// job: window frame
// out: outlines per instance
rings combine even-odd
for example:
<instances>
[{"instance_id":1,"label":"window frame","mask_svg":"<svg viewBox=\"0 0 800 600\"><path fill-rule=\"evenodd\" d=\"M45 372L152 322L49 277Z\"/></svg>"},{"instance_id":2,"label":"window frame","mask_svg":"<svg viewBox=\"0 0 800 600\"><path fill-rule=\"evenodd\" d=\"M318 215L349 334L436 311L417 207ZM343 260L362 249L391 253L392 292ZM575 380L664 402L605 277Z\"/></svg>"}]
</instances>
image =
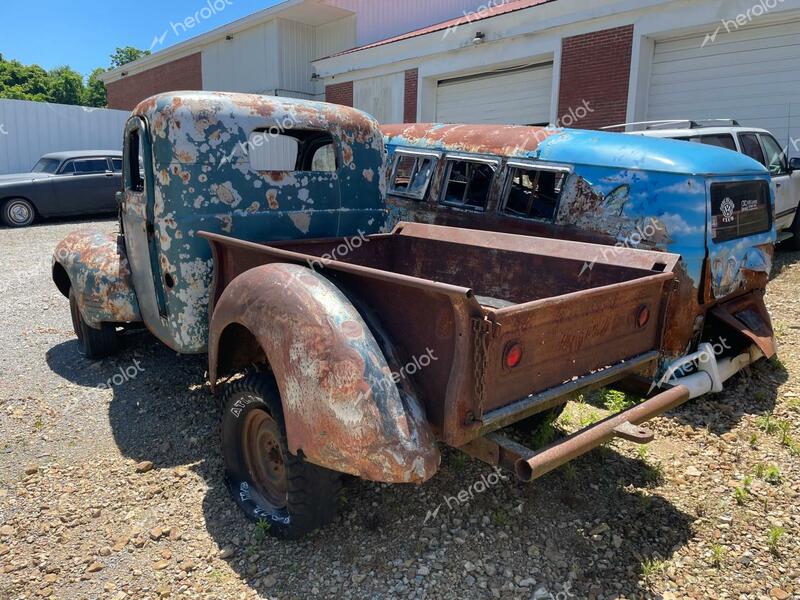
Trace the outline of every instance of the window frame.
<instances>
[{"instance_id":1,"label":"window frame","mask_svg":"<svg viewBox=\"0 0 800 600\"><path fill-rule=\"evenodd\" d=\"M442 152L411 149L404 148L395 150L395 155L393 159L388 185L388 194L404 197L420 201L424 201L430 190L441 160L443 155ZM397 168L402 157L413 157L418 161L422 159L431 159L433 163L430 176L422 191L414 193L394 188L394 183L397 173ZM419 173L416 170L414 174Z\"/></svg>"},{"instance_id":2,"label":"window frame","mask_svg":"<svg viewBox=\"0 0 800 600\"><path fill-rule=\"evenodd\" d=\"M532 161L518 160L509 160L506 164L506 179L503 188L501 202L499 203L497 212L504 217L519 219L525 221L533 221L543 223L554 223L559 211L563 195L563 184L556 200L553 216L551 219L546 219L529 216L523 216L506 212L507 205L511 192L513 181L513 171L516 169L524 169L530 171L545 171L550 172L561 173L565 176L564 185L567 179L574 171L572 167L564 165L541 164Z\"/></svg>"},{"instance_id":3,"label":"window frame","mask_svg":"<svg viewBox=\"0 0 800 600\"><path fill-rule=\"evenodd\" d=\"M737 136L739 139L740 152L746 156L758 162L768 169L767 161L759 134L757 132L747 131L742 132L738 132ZM762 155L763 160L759 160L749 155L745 150L744 139L747 136L752 136L755 140L756 144Z\"/></svg>"},{"instance_id":4,"label":"window frame","mask_svg":"<svg viewBox=\"0 0 800 600\"><path fill-rule=\"evenodd\" d=\"M770 164L771 164L764 140L766 138L770 138L781 151L782 165L782 169L780 173L774 173L770 172L771 177L780 177L792 174L789 169L787 152L774 136L769 133L760 132L756 134L761 145L765 160L767 163L766 168L770 171Z\"/></svg>"},{"instance_id":5,"label":"window frame","mask_svg":"<svg viewBox=\"0 0 800 600\"><path fill-rule=\"evenodd\" d=\"M115 174L121 174L124 169L124 159L121 157L109 157L109 159L112 171ZM115 161L119 161L120 165L119 172L115 167Z\"/></svg>"},{"instance_id":6,"label":"window frame","mask_svg":"<svg viewBox=\"0 0 800 600\"><path fill-rule=\"evenodd\" d=\"M247 159L252 171L258 173L278 172L289 173L309 173L326 174L337 173L342 169L343 159L339 137L329 130L321 129L281 129L273 132L273 127L257 126L250 131L247 138ZM254 135L291 138L297 142L297 152L294 169L282 171L257 169L252 167L252 159L249 155L253 146L252 139ZM334 170L316 171L299 167L312 166L314 157L318 151L328 145L332 145L335 161L335 166ZM257 144L255 148L260 148L264 144ZM269 140L265 143L269 145Z\"/></svg>"},{"instance_id":7,"label":"window frame","mask_svg":"<svg viewBox=\"0 0 800 600\"><path fill-rule=\"evenodd\" d=\"M461 153L446 153L443 157L445 164L445 168L440 187L439 192L438 204L443 206L476 212L487 212L491 196L491 192L497 182L500 171L501 160L498 158L489 158ZM486 165L493 169L493 176L489 184L489 190L486 200L486 205L482 207L471 206L467 204L451 202L446 200L446 193L452 172L453 162L466 162ZM465 189L465 195L469 188Z\"/></svg>"},{"instance_id":8,"label":"window frame","mask_svg":"<svg viewBox=\"0 0 800 600\"><path fill-rule=\"evenodd\" d=\"M94 157L79 157L70 160L74 168L77 163L93 161L104 161L106 165L105 171L78 172L75 168L74 173L75 176L90 176L105 175L106 173L113 172L113 167L110 165L108 157L102 156L98 156Z\"/></svg>"}]
</instances>

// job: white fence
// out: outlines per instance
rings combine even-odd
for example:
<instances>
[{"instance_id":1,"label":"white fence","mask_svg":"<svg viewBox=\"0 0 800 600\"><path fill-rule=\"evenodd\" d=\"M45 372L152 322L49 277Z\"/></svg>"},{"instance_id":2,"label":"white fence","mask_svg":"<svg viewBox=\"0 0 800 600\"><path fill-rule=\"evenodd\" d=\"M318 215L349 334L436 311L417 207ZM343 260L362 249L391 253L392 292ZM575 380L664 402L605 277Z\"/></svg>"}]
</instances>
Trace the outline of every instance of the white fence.
<instances>
[{"instance_id":1,"label":"white fence","mask_svg":"<svg viewBox=\"0 0 800 600\"><path fill-rule=\"evenodd\" d=\"M42 154L67 150L121 150L125 123L130 113L124 111L5 99L0 99L0 175L19 172L28 172Z\"/></svg>"}]
</instances>

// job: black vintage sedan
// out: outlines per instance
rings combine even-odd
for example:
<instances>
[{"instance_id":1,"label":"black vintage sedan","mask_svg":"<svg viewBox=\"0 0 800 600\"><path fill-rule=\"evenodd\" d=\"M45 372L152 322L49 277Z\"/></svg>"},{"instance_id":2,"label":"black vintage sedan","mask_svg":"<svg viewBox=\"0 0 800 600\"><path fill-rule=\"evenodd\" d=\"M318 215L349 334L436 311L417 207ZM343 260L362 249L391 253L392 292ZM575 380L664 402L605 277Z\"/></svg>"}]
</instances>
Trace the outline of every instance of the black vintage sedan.
<instances>
[{"instance_id":1,"label":"black vintage sedan","mask_svg":"<svg viewBox=\"0 0 800 600\"><path fill-rule=\"evenodd\" d=\"M30 172L0 176L0 220L9 227L22 227L30 225L38 217L72 216L115 212L117 207L115 193L121 189L122 155L121 151L67 151L43 155Z\"/></svg>"}]
</instances>

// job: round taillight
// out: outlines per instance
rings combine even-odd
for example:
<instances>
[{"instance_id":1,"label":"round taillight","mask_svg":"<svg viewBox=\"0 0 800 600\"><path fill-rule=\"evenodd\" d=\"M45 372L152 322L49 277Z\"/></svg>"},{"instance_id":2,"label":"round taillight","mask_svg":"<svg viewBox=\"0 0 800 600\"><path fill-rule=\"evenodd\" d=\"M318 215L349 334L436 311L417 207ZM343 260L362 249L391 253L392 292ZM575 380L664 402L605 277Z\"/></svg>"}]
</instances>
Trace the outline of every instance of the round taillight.
<instances>
[{"instance_id":1,"label":"round taillight","mask_svg":"<svg viewBox=\"0 0 800 600\"><path fill-rule=\"evenodd\" d=\"M516 343L512 343L506 348L504 361L506 366L511 369L517 367L521 361L523 352L520 344Z\"/></svg>"},{"instance_id":2,"label":"round taillight","mask_svg":"<svg viewBox=\"0 0 800 600\"><path fill-rule=\"evenodd\" d=\"M638 327L643 328L647 325L650 319L650 310L648 306L644 305L638 309L636 318Z\"/></svg>"}]
</instances>

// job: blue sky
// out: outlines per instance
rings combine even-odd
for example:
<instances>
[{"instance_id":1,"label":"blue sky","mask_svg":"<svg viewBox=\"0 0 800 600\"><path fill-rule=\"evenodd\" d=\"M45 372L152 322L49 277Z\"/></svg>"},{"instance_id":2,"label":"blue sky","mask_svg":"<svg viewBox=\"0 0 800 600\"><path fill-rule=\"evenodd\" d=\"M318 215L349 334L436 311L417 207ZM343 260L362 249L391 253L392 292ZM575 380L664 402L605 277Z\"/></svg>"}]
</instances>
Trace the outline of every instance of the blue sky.
<instances>
[{"instance_id":1,"label":"blue sky","mask_svg":"<svg viewBox=\"0 0 800 600\"><path fill-rule=\"evenodd\" d=\"M278 3L279 0L73 0L64 3L52 0L0 0L0 53L7 59L15 59L27 64L38 64L47 69L66 64L87 76L96 67L109 67L109 57L117 47L132 46L148 50L154 42L153 51L165 48ZM198 18L194 26L185 30L184 20ZM215 11L209 10L208 4L218 7ZM163 36L163 44L158 40Z\"/></svg>"}]
</instances>

